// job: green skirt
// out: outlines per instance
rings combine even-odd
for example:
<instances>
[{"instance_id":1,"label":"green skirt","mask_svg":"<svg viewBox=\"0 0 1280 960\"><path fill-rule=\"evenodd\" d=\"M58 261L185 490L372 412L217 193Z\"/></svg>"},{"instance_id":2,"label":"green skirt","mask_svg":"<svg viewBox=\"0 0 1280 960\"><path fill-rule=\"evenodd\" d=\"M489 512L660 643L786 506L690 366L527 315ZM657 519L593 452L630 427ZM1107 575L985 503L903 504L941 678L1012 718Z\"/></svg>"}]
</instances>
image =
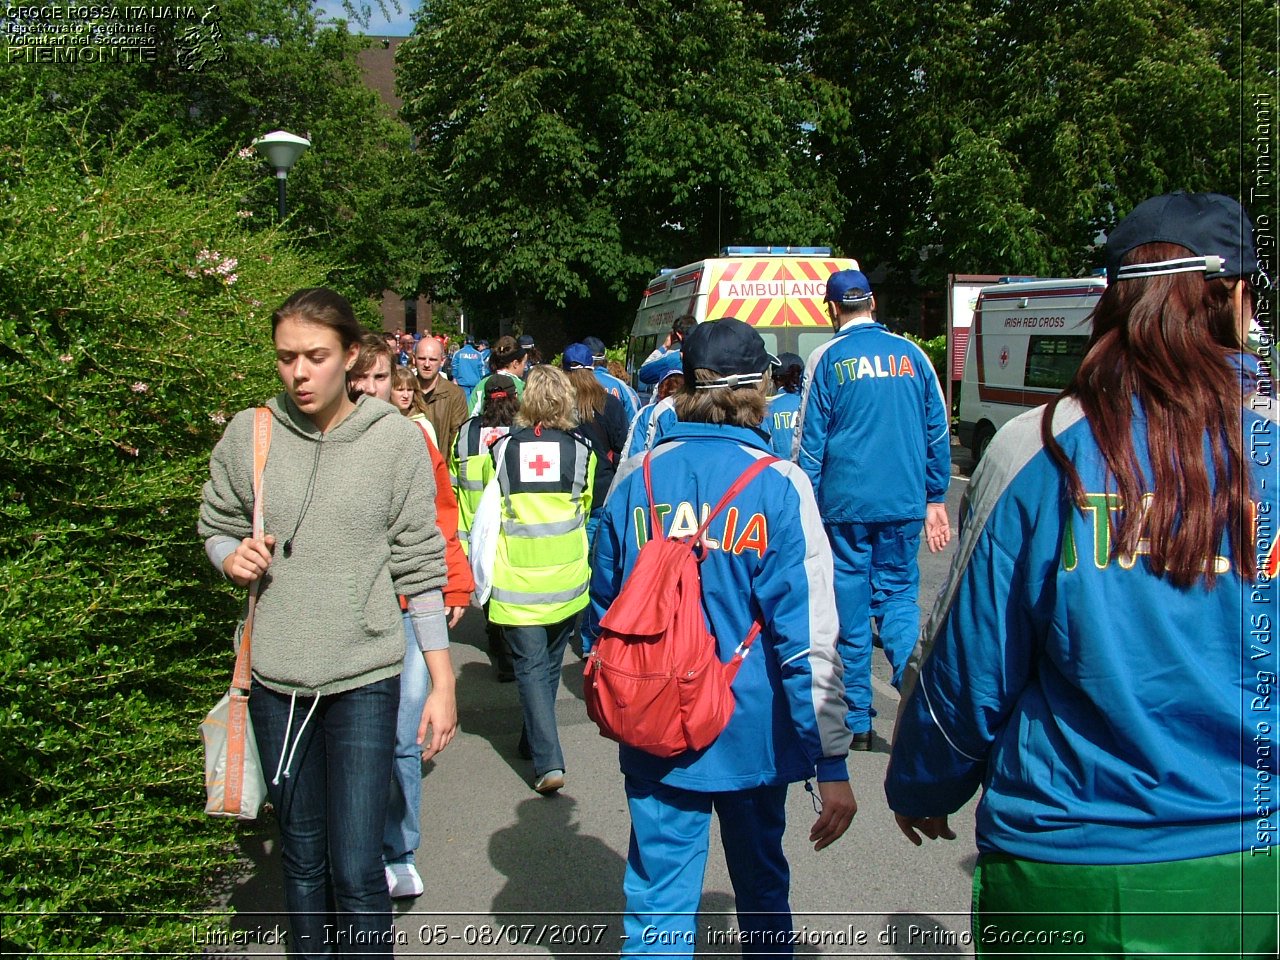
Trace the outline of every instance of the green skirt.
<instances>
[{"instance_id":1,"label":"green skirt","mask_svg":"<svg viewBox=\"0 0 1280 960\"><path fill-rule=\"evenodd\" d=\"M1154 958L1220 956L1276 959L1280 868L1280 848L1271 848L1269 857L1245 853L1161 863L1122 865L1049 864L994 853L980 855L974 874L972 925L976 953L978 957L999 955Z\"/></svg>"}]
</instances>

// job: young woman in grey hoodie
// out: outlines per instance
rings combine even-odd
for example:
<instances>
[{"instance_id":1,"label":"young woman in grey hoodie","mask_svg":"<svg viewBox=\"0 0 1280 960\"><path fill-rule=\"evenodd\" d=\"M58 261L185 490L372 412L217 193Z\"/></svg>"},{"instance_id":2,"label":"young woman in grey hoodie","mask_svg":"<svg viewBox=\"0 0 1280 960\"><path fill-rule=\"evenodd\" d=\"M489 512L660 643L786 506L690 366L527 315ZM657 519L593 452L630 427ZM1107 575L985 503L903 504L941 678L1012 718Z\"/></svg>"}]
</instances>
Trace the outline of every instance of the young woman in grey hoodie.
<instances>
[{"instance_id":1,"label":"young woman in grey hoodie","mask_svg":"<svg viewBox=\"0 0 1280 960\"><path fill-rule=\"evenodd\" d=\"M204 487L199 527L213 565L241 587L260 579L252 652L251 717L281 831L284 883L293 950L300 956L352 952L392 955L391 907L380 853L390 778L405 640L397 594L407 595L420 648L426 652L448 646L441 586L447 581L443 541L435 521L433 472L419 429L386 403L348 397L345 376L358 353L361 328L345 298L321 287L295 293L272 316L277 369L285 390L267 404L274 420L263 484L265 537L252 538L253 410L235 416L212 454L210 480ZM457 717L423 716L432 733L423 751L437 752L453 737Z\"/></svg>"}]
</instances>

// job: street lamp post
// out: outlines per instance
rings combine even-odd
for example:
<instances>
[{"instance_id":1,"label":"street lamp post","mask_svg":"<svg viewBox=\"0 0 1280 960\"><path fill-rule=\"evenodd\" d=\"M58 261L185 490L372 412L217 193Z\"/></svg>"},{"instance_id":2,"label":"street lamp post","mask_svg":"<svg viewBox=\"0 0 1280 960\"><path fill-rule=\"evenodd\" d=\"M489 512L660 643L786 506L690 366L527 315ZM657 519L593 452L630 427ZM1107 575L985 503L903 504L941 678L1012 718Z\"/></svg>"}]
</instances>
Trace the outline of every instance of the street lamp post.
<instances>
[{"instance_id":1,"label":"street lamp post","mask_svg":"<svg viewBox=\"0 0 1280 960\"><path fill-rule=\"evenodd\" d=\"M300 157L310 146L309 140L278 129L255 140L253 145L275 170L278 187L278 201L279 217L282 223L286 216L286 182L289 171Z\"/></svg>"}]
</instances>

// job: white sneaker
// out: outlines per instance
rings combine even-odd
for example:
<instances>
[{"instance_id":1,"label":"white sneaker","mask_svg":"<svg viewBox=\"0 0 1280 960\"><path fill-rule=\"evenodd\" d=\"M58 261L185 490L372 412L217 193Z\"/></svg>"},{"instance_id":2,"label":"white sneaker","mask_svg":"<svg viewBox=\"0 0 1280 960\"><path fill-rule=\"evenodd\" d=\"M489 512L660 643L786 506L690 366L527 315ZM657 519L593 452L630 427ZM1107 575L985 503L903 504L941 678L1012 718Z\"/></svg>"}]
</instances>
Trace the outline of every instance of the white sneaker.
<instances>
[{"instance_id":1,"label":"white sneaker","mask_svg":"<svg viewBox=\"0 0 1280 960\"><path fill-rule=\"evenodd\" d=\"M543 774L537 778L533 786L535 791L546 796L561 789L565 784L564 770L554 769Z\"/></svg>"},{"instance_id":2,"label":"white sneaker","mask_svg":"<svg viewBox=\"0 0 1280 960\"><path fill-rule=\"evenodd\" d=\"M401 899L420 897L424 890L424 884L413 862L397 862L399 863L386 864L384 870L391 899Z\"/></svg>"}]
</instances>

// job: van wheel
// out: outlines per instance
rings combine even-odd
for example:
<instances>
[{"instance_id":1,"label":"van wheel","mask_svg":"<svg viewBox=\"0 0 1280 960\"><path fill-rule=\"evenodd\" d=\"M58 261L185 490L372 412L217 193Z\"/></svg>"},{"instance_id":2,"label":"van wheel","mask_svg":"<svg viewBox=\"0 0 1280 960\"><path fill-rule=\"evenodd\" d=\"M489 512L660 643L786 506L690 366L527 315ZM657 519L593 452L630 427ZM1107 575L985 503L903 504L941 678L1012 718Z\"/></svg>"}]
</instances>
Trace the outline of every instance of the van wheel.
<instances>
[{"instance_id":1,"label":"van wheel","mask_svg":"<svg viewBox=\"0 0 1280 960\"><path fill-rule=\"evenodd\" d=\"M991 424L984 422L976 426L971 449L976 463L980 461L994 435L994 429Z\"/></svg>"}]
</instances>

